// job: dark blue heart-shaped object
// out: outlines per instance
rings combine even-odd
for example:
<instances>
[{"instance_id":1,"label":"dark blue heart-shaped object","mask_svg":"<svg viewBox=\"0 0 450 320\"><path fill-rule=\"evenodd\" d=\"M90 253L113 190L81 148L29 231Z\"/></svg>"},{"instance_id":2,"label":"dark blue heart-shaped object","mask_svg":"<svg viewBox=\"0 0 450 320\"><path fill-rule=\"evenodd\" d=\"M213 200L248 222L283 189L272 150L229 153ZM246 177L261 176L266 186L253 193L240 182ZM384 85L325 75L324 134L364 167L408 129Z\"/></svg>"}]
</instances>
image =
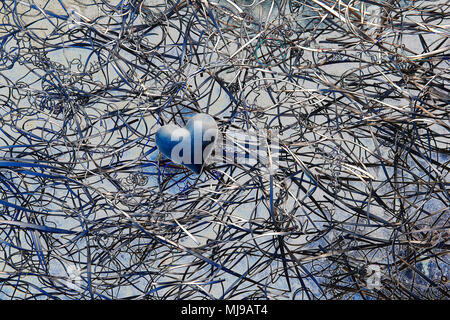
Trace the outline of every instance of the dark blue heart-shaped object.
<instances>
[{"instance_id":1,"label":"dark blue heart-shaped object","mask_svg":"<svg viewBox=\"0 0 450 320\"><path fill-rule=\"evenodd\" d=\"M161 153L176 163L181 164L199 175L205 162L211 153L218 134L218 128L215 119L207 114L201 113L195 115L189 120L184 128L174 125L166 125L158 129L156 133L156 144Z\"/></svg>"}]
</instances>

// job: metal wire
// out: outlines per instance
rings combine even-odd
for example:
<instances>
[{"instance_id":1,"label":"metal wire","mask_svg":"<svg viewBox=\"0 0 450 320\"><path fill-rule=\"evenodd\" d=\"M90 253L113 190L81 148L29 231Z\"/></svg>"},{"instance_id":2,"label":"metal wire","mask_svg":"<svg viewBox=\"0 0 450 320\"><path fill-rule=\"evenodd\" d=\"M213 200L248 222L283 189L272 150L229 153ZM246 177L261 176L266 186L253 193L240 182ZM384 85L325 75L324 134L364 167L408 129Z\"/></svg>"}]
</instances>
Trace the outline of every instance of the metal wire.
<instances>
[{"instance_id":1,"label":"metal wire","mask_svg":"<svg viewBox=\"0 0 450 320\"><path fill-rule=\"evenodd\" d=\"M0 299L448 299L449 139L449 4L442 1L342 1L326 0L238 1L104 1L4 1L0 3ZM263 160L250 164L231 160L217 152L200 177L160 156L153 137L158 127L170 123L184 125L190 115L201 111L214 116L224 137L235 131L270 129L279 134L265 140L279 143L277 170L269 173Z\"/></svg>"}]
</instances>

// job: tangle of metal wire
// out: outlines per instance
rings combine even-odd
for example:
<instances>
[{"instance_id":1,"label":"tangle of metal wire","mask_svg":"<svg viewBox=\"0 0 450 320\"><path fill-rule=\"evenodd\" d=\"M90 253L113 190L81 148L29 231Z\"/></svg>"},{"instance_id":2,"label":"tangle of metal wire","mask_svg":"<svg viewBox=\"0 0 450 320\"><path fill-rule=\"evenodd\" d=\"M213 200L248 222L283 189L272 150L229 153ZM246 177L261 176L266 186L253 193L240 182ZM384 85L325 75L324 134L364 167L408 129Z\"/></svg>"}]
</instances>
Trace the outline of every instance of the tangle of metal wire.
<instances>
[{"instance_id":1,"label":"tangle of metal wire","mask_svg":"<svg viewBox=\"0 0 450 320\"><path fill-rule=\"evenodd\" d=\"M0 299L448 299L449 139L449 3L441 1L238 0L144 0L0 1ZM193 113L206 112L215 118L224 137L232 130L273 129L279 133L278 169L268 174L262 161L251 165L223 158L219 152L200 177L160 156L153 137L158 127L170 123L184 124Z\"/></svg>"}]
</instances>

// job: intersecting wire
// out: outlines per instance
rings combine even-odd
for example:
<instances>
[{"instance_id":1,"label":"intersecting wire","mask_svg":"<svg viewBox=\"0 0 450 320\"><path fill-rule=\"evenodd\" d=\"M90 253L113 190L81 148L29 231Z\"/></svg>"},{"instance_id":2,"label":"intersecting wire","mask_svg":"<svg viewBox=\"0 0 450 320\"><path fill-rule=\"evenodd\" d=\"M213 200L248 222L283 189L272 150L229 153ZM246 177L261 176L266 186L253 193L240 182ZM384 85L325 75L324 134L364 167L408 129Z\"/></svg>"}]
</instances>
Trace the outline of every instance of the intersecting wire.
<instances>
[{"instance_id":1,"label":"intersecting wire","mask_svg":"<svg viewBox=\"0 0 450 320\"><path fill-rule=\"evenodd\" d=\"M449 137L449 4L442 1L340 1L332 0L232 1L71 1L4 1L0 5L0 299L448 299ZM214 116L225 139L235 132L277 132L277 136L261 134L267 146L277 144L276 161L269 149L265 159L251 163L224 156L219 150L199 176L159 155L153 135L158 127L172 122L182 126L197 111ZM377 287L369 287L374 266L379 270ZM244 144L237 149L249 152Z\"/></svg>"}]
</instances>

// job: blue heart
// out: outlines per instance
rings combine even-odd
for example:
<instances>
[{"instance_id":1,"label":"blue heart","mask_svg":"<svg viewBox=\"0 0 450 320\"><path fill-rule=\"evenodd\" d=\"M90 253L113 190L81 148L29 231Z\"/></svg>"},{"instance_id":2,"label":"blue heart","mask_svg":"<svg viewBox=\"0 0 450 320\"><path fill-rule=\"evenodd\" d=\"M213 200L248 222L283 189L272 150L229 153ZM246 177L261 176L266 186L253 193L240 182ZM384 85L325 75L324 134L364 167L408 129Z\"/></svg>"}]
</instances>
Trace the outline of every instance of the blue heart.
<instances>
[{"instance_id":1,"label":"blue heart","mask_svg":"<svg viewBox=\"0 0 450 320\"><path fill-rule=\"evenodd\" d=\"M156 131L156 144L161 153L176 163L181 164L188 168L199 175L207 158L211 153L218 134L218 128L215 120L208 114L201 113L195 115L189 120L184 128L171 124L163 126Z\"/></svg>"}]
</instances>

